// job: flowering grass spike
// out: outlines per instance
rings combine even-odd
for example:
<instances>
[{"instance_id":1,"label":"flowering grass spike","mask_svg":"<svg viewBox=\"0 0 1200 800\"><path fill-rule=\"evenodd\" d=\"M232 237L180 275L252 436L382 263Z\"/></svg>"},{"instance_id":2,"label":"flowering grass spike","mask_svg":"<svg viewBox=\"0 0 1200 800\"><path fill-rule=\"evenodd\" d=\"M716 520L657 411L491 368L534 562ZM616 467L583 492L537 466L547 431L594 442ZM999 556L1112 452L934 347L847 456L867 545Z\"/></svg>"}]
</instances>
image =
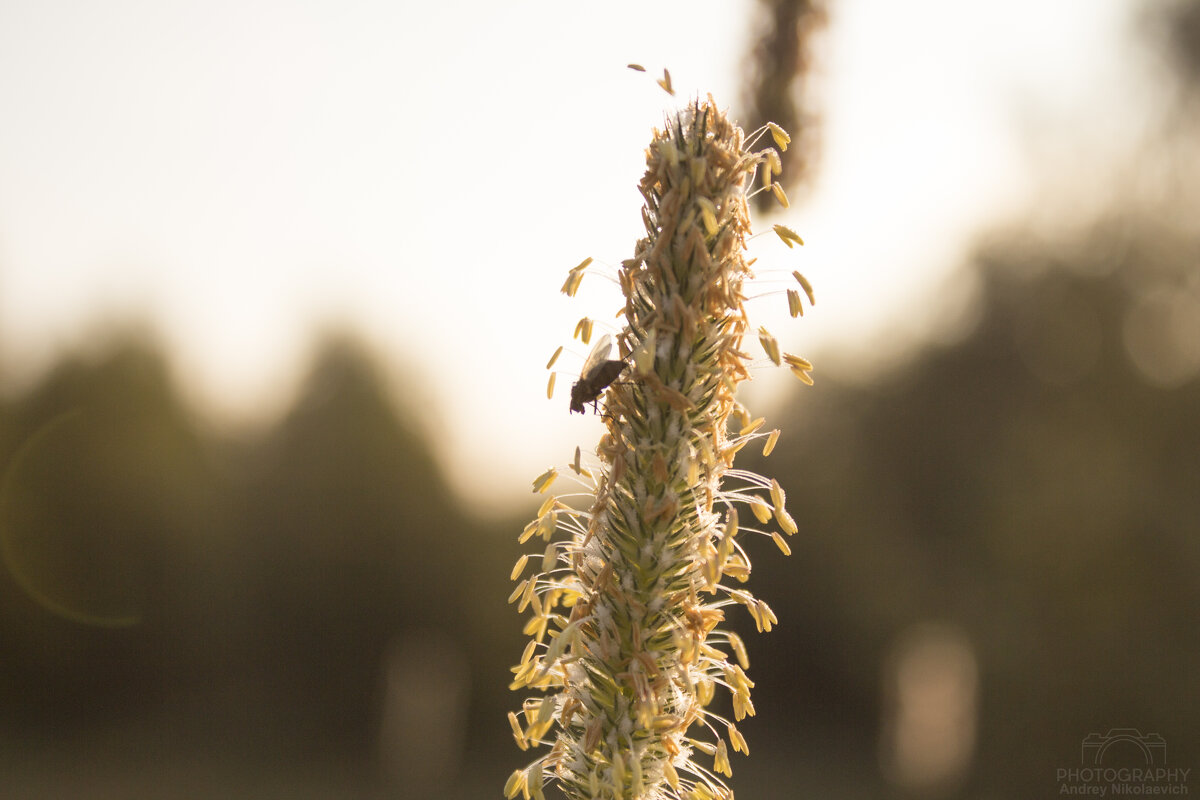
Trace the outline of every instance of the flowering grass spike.
<instances>
[{"instance_id":1,"label":"flowering grass spike","mask_svg":"<svg viewBox=\"0 0 1200 800\"><path fill-rule=\"evenodd\" d=\"M508 797L543 798L543 785L554 780L572 800L714 800L734 797L720 777L731 775L730 750L749 752L737 723L754 712L745 646L736 634L721 627L728 607L742 605L762 632L778 622L770 607L742 587L752 568L738 537L753 533L771 538L785 554L790 550L781 534L764 528L773 522L786 535L797 533L778 482L732 467L736 453L751 441L762 438L768 454L778 438L736 400L735 387L750 376L743 341L751 331L742 287L753 277L744 253L750 228L746 198L758 169L773 170L779 161L774 149L756 150L710 99L693 102L653 135L641 188L646 235L620 269L624 325L616 337L620 357L630 368L603 391L604 434L597 448L598 470L580 467L580 452L563 476L587 487L586 510L551 495L519 537L523 543L540 539L546 549L523 555L512 572L518 583L509 600L530 616L524 632L532 638L514 672L513 689L534 692L509 719L519 748L548 747L537 760L512 774L504 790ZM756 334L773 362L785 363L807 383L811 363L780 351L775 338L761 327ZM725 719L708 708L719 686L732 694L733 719ZM559 471L551 469L534 481L534 491L546 492ZM786 146L787 134L774 125L767 128L778 147ZM572 270L566 289L577 286L586 264ZM788 246L801 238L783 227Z\"/></svg>"}]
</instances>

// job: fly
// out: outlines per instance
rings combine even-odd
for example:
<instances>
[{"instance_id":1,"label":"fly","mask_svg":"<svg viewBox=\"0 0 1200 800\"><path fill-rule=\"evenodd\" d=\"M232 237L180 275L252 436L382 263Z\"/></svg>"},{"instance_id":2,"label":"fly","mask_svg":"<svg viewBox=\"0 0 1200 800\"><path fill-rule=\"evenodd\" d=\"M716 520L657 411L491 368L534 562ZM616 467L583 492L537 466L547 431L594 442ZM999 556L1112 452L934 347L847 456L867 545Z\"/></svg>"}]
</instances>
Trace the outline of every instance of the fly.
<instances>
[{"instance_id":1,"label":"fly","mask_svg":"<svg viewBox=\"0 0 1200 800\"><path fill-rule=\"evenodd\" d=\"M585 405L591 403L598 412L597 404L601 393L615 380L628 365L624 360L612 360L608 358L611 351L611 341L609 335L604 335L598 341L585 361L581 371L581 376L571 389L570 412L585 413Z\"/></svg>"}]
</instances>

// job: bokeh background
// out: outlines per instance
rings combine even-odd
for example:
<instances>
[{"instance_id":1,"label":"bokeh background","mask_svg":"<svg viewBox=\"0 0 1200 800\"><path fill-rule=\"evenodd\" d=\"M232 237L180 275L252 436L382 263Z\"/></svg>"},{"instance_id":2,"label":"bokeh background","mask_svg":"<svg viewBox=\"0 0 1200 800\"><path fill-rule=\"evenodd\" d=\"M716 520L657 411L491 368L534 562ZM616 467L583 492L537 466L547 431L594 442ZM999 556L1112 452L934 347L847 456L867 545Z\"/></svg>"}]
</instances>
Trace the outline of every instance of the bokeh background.
<instances>
[{"instance_id":1,"label":"bokeh background","mask_svg":"<svg viewBox=\"0 0 1200 800\"><path fill-rule=\"evenodd\" d=\"M765 235L752 243L764 284L750 311L817 366L811 389L764 369L748 388L748 404L785 433L773 456L746 465L781 480L800 528L790 560L758 547L752 584L782 620L768 637L745 629L759 714L744 726L753 756L733 762L739 797L1027 798L1057 796L1087 737L1123 728L1161 737L1170 766L1200 765L1200 67L1200 3L1187 0L1071 0L999 3L767 0L631 3L33 2L6 0L0 13L0 798L495 798L508 772L524 764L503 715L520 701L505 689L523 644L507 581L520 529L539 504L530 479L596 441L598 421L568 416L564 391L587 348L569 337L578 317L610 318L618 291L594 275L574 300L557 294L567 269L589 255L611 268L628 255L640 227L636 188L651 127L691 94L710 92L750 129L771 118L794 134L785 176L792 208L758 208L760 230L781 221L808 241L798 252ZM794 322L770 278L799 268L816 286L818 305ZM563 343L558 397L546 400L544 362ZM672 69L677 99L627 63Z\"/></svg>"}]
</instances>

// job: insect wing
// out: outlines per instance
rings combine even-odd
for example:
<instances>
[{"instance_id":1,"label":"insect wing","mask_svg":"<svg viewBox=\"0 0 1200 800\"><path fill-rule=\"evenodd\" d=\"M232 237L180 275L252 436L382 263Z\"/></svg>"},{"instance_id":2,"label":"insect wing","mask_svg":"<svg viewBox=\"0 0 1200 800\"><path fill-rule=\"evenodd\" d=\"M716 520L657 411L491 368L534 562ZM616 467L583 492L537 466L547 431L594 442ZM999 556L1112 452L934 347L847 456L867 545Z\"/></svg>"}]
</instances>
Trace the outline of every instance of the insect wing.
<instances>
[{"instance_id":1,"label":"insect wing","mask_svg":"<svg viewBox=\"0 0 1200 800\"><path fill-rule=\"evenodd\" d=\"M608 357L611 351L611 337L605 334L598 340L582 366L580 374L580 380L586 381L596 368L608 360Z\"/></svg>"},{"instance_id":2,"label":"insect wing","mask_svg":"<svg viewBox=\"0 0 1200 800\"><path fill-rule=\"evenodd\" d=\"M615 381L628 365L626 362L617 360L607 360L599 365L591 375L591 379L596 389L600 391L607 387Z\"/></svg>"}]
</instances>

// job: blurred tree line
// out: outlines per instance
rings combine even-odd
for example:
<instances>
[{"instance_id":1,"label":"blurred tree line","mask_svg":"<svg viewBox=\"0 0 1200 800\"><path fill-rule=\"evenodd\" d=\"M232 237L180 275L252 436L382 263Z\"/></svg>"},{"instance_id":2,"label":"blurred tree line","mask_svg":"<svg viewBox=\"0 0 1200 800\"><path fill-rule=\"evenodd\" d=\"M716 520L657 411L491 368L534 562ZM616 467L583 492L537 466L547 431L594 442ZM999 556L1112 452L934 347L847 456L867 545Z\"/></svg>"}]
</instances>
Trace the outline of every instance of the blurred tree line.
<instances>
[{"instance_id":1,"label":"blurred tree line","mask_svg":"<svg viewBox=\"0 0 1200 800\"><path fill-rule=\"evenodd\" d=\"M1124 727L1159 733L1170 743L1170 763L1187 767L1200 753L1200 688L1193 668L1200 658L1200 384L1197 358L1188 377L1169 387L1152 385L1126 352L1129 327L1148 283L1166 281L1200 312L1200 286L1195 279L1200 237L1170 248L1137 220L1109 220L1077 241L1014 246L1016 231L983 250L976 265L984 279L981 315L973 332L955 345L925 352L901 370L859 386L823 380L782 420L786 436L767 467L780 475L802 529L791 560L757 559L754 578L784 623L760 644L772 654L753 668L759 685L791 695L781 702L796 729L819 724L871 769L883 711L882 668L899 637L924 621L947 623L964 632L980 662L978 741L971 780L960 796L1031 798L1056 789L1054 768L1079 766L1079 742L1089 733ZM1200 358L1199 340L1160 346L1184 345ZM862 796L881 796L882 785Z\"/></svg>"},{"instance_id":2,"label":"blurred tree line","mask_svg":"<svg viewBox=\"0 0 1200 800\"><path fill-rule=\"evenodd\" d=\"M1010 231L982 250L976 268L984 276L979 320L965 339L918 355L902 369L855 386L825 379L779 416L787 436L763 470L781 477L802 530L789 560L759 547L752 581L783 621L769 637L747 631L760 714L746 729L757 755L738 764L739 778L766 791L782 762L839 797L888 795L876 761L881 713L881 667L899 635L924 620L948 621L966 633L980 663L979 739L966 796L1025 797L1047 790L1056 766L1074 766L1080 740L1090 732L1138 726L1167 738L1173 764L1195 763L1200 565L1200 358L1167 385L1151 380L1130 355L1131 321L1155 286L1200 308L1196 268L1200 236L1167 235L1152 219L1109 219L1073 241L1035 242ZM446 487L412 411L390 395L365 351L340 338L327 344L288 414L267 429L233 438L215 433L182 404L162 356L144 341L125 341L97 360L68 359L0 410L0 460L6 467L0 517L7 569L0 580L0 763L12 770L32 751L68 752L109 736L108 754L131 761L185 751L215 762L236 757L279 771L310 760L337 765L368 787L377 770L387 652L399 638L436 632L462 657L470 681L456 774L496 780L518 759L505 726L507 667L519 656L521 621L504 601L521 520L469 520ZM1160 339L1158 358L1169 358L1198 344Z\"/></svg>"},{"instance_id":3,"label":"blurred tree line","mask_svg":"<svg viewBox=\"0 0 1200 800\"><path fill-rule=\"evenodd\" d=\"M1187 768L1200 757L1200 688L1194 667L1200 660L1200 224L1200 2L1166 0L1142 5L1138 33L1169 88L1161 116L1129 163L1115 170L1109 207L1088 225L1055 227L1033 210L1029 221L982 238L967 270L978 280L977 312L970 331L951 345L933 345L887 372L852 383L824 377L778 417L786 436L768 464L749 466L780 477L802 530L791 559L757 558L754 579L783 622L768 638L746 640L767 655L753 665L755 680L773 698L759 713L787 735L793 762L807 784L837 797L1034 797L1060 793L1055 770L1080 766L1080 742L1089 734L1130 727L1165 737L1168 764ZM932 621L964 634L978 663L977 725L971 767L964 779L920 788L891 785L884 777L881 722L888 714L887 669L906 633ZM813 13L806 0L763 0L777 13ZM766 774L753 788L772 794ZM750 757L741 773L760 769Z\"/></svg>"},{"instance_id":4,"label":"blurred tree line","mask_svg":"<svg viewBox=\"0 0 1200 800\"><path fill-rule=\"evenodd\" d=\"M140 767L184 753L219 764L237 759L269 773L316 761L373 785L389 655L407 635L442 634L467 668L471 714L463 722L459 756L507 737L505 670L520 648L519 622L506 613L507 567L515 559L517 522L468 520L446 487L415 416L391 397L367 353L343 337L328 342L291 410L270 428L234 438L215 432L183 405L161 354L148 342L126 338L97 360L66 358L37 385L0 408L0 463L4 468L0 531L6 565L0 588L0 770L17 772L29 753L86 751L103 739L109 758Z\"/></svg>"}]
</instances>

